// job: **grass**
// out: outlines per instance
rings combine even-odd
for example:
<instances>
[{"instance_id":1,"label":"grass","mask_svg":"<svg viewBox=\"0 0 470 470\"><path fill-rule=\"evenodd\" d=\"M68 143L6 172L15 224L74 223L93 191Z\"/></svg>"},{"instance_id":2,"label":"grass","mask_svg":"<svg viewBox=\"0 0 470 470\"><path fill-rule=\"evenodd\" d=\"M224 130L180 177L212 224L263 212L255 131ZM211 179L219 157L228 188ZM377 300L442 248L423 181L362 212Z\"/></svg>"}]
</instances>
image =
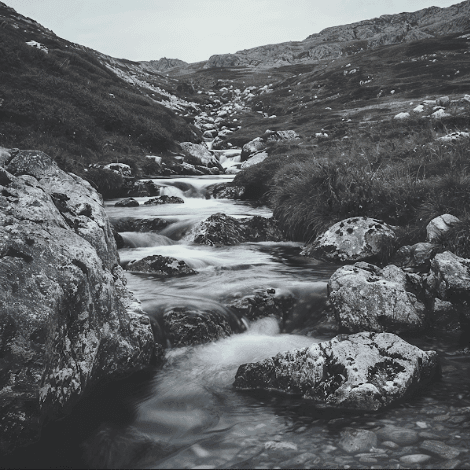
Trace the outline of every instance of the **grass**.
<instances>
[{"instance_id":1,"label":"grass","mask_svg":"<svg viewBox=\"0 0 470 470\"><path fill-rule=\"evenodd\" d=\"M436 125L424 120L419 123L399 122L391 120L365 129L352 138L326 141L316 146L272 144L271 156L262 163L251 167L237 175L233 184L247 186L250 196L257 195L270 205L283 230L292 239L308 241L338 221L353 216L367 216L377 218L395 226L400 226L399 235L401 244L415 243L424 239L426 225L433 218L444 213L450 213L458 217L465 217L465 208L470 206L470 139L447 143L436 140Z\"/></svg>"}]
</instances>

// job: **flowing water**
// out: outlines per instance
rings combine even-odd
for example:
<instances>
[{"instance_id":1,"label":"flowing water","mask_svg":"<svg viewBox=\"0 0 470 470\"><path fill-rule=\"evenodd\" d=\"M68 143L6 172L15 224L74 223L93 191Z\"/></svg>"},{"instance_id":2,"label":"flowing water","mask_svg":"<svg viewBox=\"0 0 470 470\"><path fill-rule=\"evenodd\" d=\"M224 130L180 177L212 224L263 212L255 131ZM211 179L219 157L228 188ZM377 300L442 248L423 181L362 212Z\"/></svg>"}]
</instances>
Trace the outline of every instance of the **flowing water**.
<instances>
[{"instance_id":1,"label":"flowing water","mask_svg":"<svg viewBox=\"0 0 470 470\"><path fill-rule=\"evenodd\" d=\"M430 386L412 399L379 413L349 413L319 409L309 402L299 398L259 392L251 393L235 391L233 381L239 365L273 356L278 352L309 345L328 338L317 338L303 334L281 333L275 320L267 318L253 323L240 322L240 333L207 345L166 350L166 362L146 375L110 385L81 415L93 420L93 432L79 435L77 457L79 463L93 467L201 468L441 468L470 467L470 361L468 355L460 354L454 338L422 338L413 342L424 349L438 349L443 365L443 380ZM275 288L277 296L294 295L298 319L304 320L325 306L327 280L338 267L300 256L301 245L297 243L247 243L236 246L214 247L195 245L190 242L191 227L217 211L234 217L271 216L270 209L236 201L205 199L205 187L231 178L224 177L190 177L154 180L163 187L163 193L182 197L185 203L154 206L142 205L148 198L138 198L142 206L133 208L116 208L116 200L105 203L110 219L163 217L171 223L159 233L122 232L127 247L120 250L121 264L155 254L171 256L184 261L199 273L189 277L162 279L150 274L126 273L129 288L140 298L144 310L155 319L160 319L164 312L177 305L222 312L228 316L233 315L225 305L259 289ZM380 441L371 452L348 454L339 447L340 431L347 427L375 431L387 425L393 425L420 433L418 440L398 445ZM419 448L426 439L441 442L454 450L444 456ZM428 454L428 460L421 463L404 462L401 457L418 454ZM300 325L292 325L291 331L299 331ZM77 431L83 425L68 424Z\"/></svg>"}]
</instances>

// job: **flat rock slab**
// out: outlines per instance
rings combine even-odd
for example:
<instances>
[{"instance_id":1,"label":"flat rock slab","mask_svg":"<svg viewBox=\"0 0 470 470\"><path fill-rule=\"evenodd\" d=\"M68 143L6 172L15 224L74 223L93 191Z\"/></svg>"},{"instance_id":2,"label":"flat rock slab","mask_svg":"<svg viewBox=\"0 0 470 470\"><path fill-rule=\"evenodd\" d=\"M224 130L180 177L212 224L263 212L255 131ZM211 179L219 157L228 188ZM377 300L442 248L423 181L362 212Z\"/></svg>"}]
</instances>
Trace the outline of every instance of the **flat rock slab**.
<instances>
[{"instance_id":1,"label":"flat rock slab","mask_svg":"<svg viewBox=\"0 0 470 470\"><path fill-rule=\"evenodd\" d=\"M366 217L355 217L346 219L335 224L315 240L312 245L307 245L302 252L303 255L323 258L333 261L358 261L370 259L379 255L391 245L396 239L395 233L393 227L379 220Z\"/></svg>"},{"instance_id":2,"label":"flat rock slab","mask_svg":"<svg viewBox=\"0 0 470 470\"><path fill-rule=\"evenodd\" d=\"M427 451L442 458L450 460L455 458L459 456L461 452L457 449L446 444L440 441L434 440L426 440L421 442L419 446L421 450Z\"/></svg>"},{"instance_id":3,"label":"flat rock slab","mask_svg":"<svg viewBox=\"0 0 470 470\"><path fill-rule=\"evenodd\" d=\"M234 385L237 389L246 390L262 389L279 391L289 394L299 395L304 398L313 400L321 406L365 410L376 410L385 407L410 394L420 383L429 381L438 371L438 359L435 351L425 352L390 333L363 333L347 336L339 336L330 341L311 345L311 347L284 352L261 362L241 365L237 372Z\"/></svg>"},{"instance_id":4,"label":"flat rock slab","mask_svg":"<svg viewBox=\"0 0 470 470\"><path fill-rule=\"evenodd\" d=\"M408 446L418 442L419 438L419 433L411 429L398 427L394 426L387 426L377 431L377 435L381 440L386 441L390 441L395 443L401 446Z\"/></svg>"}]
</instances>

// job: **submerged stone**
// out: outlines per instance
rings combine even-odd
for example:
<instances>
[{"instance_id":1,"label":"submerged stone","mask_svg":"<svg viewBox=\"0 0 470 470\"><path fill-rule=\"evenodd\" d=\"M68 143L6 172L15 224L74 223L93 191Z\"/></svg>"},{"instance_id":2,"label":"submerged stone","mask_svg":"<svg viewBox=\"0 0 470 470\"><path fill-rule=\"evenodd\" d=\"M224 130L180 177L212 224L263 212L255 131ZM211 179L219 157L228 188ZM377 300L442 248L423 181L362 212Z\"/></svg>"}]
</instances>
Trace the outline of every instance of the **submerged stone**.
<instances>
[{"instance_id":1,"label":"submerged stone","mask_svg":"<svg viewBox=\"0 0 470 470\"><path fill-rule=\"evenodd\" d=\"M284 352L261 362L241 365L237 372L234 384L236 388L244 390L262 389L279 391L290 394L295 394L314 401L322 406L365 410L377 410L392 404L413 392L423 382L427 382L438 373L438 360L436 352L432 351L425 352L390 333L368 333L364 332L346 337L339 336L330 341L312 345L311 347Z\"/></svg>"}]
</instances>

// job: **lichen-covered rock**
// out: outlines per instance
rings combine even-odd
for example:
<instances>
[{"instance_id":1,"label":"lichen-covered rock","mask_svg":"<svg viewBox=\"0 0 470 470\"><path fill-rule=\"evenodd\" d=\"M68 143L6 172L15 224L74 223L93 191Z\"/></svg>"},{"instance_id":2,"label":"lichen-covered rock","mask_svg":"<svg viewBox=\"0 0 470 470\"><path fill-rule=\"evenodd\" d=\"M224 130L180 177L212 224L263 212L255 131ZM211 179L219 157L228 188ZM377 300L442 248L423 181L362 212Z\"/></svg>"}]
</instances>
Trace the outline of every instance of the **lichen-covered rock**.
<instances>
[{"instance_id":1,"label":"lichen-covered rock","mask_svg":"<svg viewBox=\"0 0 470 470\"><path fill-rule=\"evenodd\" d=\"M153 205L172 204L179 204L184 203L183 199L176 196L173 196L163 195L158 197L152 198L143 203L145 204L143 205Z\"/></svg>"},{"instance_id":2,"label":"lichen-covered rock","mask_svg":"<svg viewBox=\"0 0 470 470\"><path fill-rule=\"evenodd\" d=\"M76 402L100 381L120 377L148 366L154 349L154 341L149 319L141 309L138 302L127 289L124 274L118 263L118 256L112 231L99 195L88 183L76 176L62 172L49 157L41 152L23 151L14 156L3 171L10 182L4 180L0 190L0 352L2 364L0 378L0 453L7 453L20 446L29 444L38 438L43 424L67 414Z\"/></svg>"},{"instance_id":3,"label":"lichen-covered rock","mask_svg":"<svg viewBox=\"0 0 470 470\"><path fill-rule=\"evenodd\" d=\"M125 268L128 271L150 273L154 273L158 275L169 277L197 274L198 273L191 268L182 260L178 260L174 258L160 255L152 255L139 260L130 261Z\"/></svg>"},{"instance_id":4,"label":"lichen-covered rock","mask_svg":"<svg viewBox=\"0 0 470 470\"><path fill-rule=\"evenodd\" d=\"M234 332L228 319L223 313L215 311L202 311L185 307L177 307L165 313L163 317L164 332L167 338L171 343L172 347L179 347L202 344L206 343L230 336Z\"/></svg>"},{"instance_id":5,"label":"lichen-covered rock","mask_svg":"<svg viewBox=\"0 0 470 470\"><path fill-rule=\"evenodd\" d=\"M194 227L187 237L191 239L196 243L212 246L217 245L234 245L246 242L277 241L281 241L285 240L283 235L274 219L257 216L250 218L235 219L222 213L218 213L211 216Z\"/></svg>"},{"instance_id":6,"label":"lichen-covered rock","mask_svg":"<svg viewBox=\"0 0 470 470\"><path fill-rule=\"evenodd\" d=\"M396 239L395 233L392 227L385 223L376 219L364 217L353 217L336 223L314 241L313 244L306 246L302 252L303 255L310 256L317 256L334 261L358 261L371 259L379 255L391 245Z\"/></svg>"},{"instance_id":7,"label":"lichen-covered rock","mask_svg":"<svg viewBox=\"0 0 470 470\"><path fill-rule=\"evenodd\" d=\"M430 267L430 262L439 249L437 245L430 243L418 243L411 246L403 246L396 252L391 262L396 265L402 268L406 268L408 270L419 272L427 272Z\"/></svg>"},{"instance_id":8,"label":"lichen-covered rock","mask_svg":"<svg viewBox=\"0 0 470 470\"><path fill-rule=\"evenodd\" d=\"M417 331L425 326L425 305L416 297L421 289L419 276L404 273L401 269L393 265L388 266L382 270L372 265L363 262L350 266L345 266L338 269L331 277L328 284L328 292L329 298L340 326L351 332L367 331L400 333Z\"/></svg>"},{"instance_id":9,"label":"lichen-covered rock","mask_svg":"<svg viewBox=\"0 0 470 470\"><path fill-rule=\"evenodd\" d=\"M345 338L343 334L327 342L315 343L311 347L284 352L261 362L241 365L237 372L234 384L236 388L244 390L256 389L273 390L291 394L300 395L304 398L313 400L320 405L347 409L376 410L392 404L413 392L417 386L428 381L438 373L438 360L436 352L432 351L425 352L414 346L409 344L394 334L362 332Z\"/></svg>"},{"instance_id":10,"label":"lichen-covered rock","mask_svg":"<svg viewBox=\"0 0 470 470\"><path fill-rule=\"evenodd\" d=\"M295 303L295 298L291 295L286 296L282 295L276 295L275 289L269 289L265 290L257 290L254 294L246 296L227 305L230 308L236 312L239 317L243 316L248 320L252 321L269 316L273 316L281 322L288 317Z\"/></svg>"},{"instance_id":11,"label":"lichen-covered rock","mask_svg":"<svg viewBox=\"0 0 470 470\"><path fill-rule=\"evenodd\" d=\"M169 219L155 218L142 219L128 218L123 218L121 219L110 220L115 230L119 232L158 232L162 230L172 223Z\"/></svg>"},{"instance_id":12,"label":"lichen-covered rock","mask_svg":"<svg viewBox=\"0 0 470 470\"><path fill-rule=\"evenodd\" d=\"M214 185L209 186L206 191L206 199L210 199L211 197L215 199L242 199L245 193L245 187L241 186L231 186L227 183L219 183Z\"/></svg>"},{"instance_id":13,"label":"lichen-covered rock","mask_svg":"<svg viewBox=\"0 0 470 470\"><path fill-rule=\"evenodd\" d=\"M437 217L430 221L426 228L427 234L427 242L439 242L443 234L450 229L450 228L461 220L450 214L444 214Z\"/></svg>"},{"instance_id":14,"label":"lichen-covered rock","mask_svg":"<svg viewBox=\"0 0 470 470\"><path fill-rule=\"evenodd\" d=\"M116 207L137 207L140 205L138 201L133 198L127 198L120 201L115 204Z\"/></svg>"}]
</instances>

